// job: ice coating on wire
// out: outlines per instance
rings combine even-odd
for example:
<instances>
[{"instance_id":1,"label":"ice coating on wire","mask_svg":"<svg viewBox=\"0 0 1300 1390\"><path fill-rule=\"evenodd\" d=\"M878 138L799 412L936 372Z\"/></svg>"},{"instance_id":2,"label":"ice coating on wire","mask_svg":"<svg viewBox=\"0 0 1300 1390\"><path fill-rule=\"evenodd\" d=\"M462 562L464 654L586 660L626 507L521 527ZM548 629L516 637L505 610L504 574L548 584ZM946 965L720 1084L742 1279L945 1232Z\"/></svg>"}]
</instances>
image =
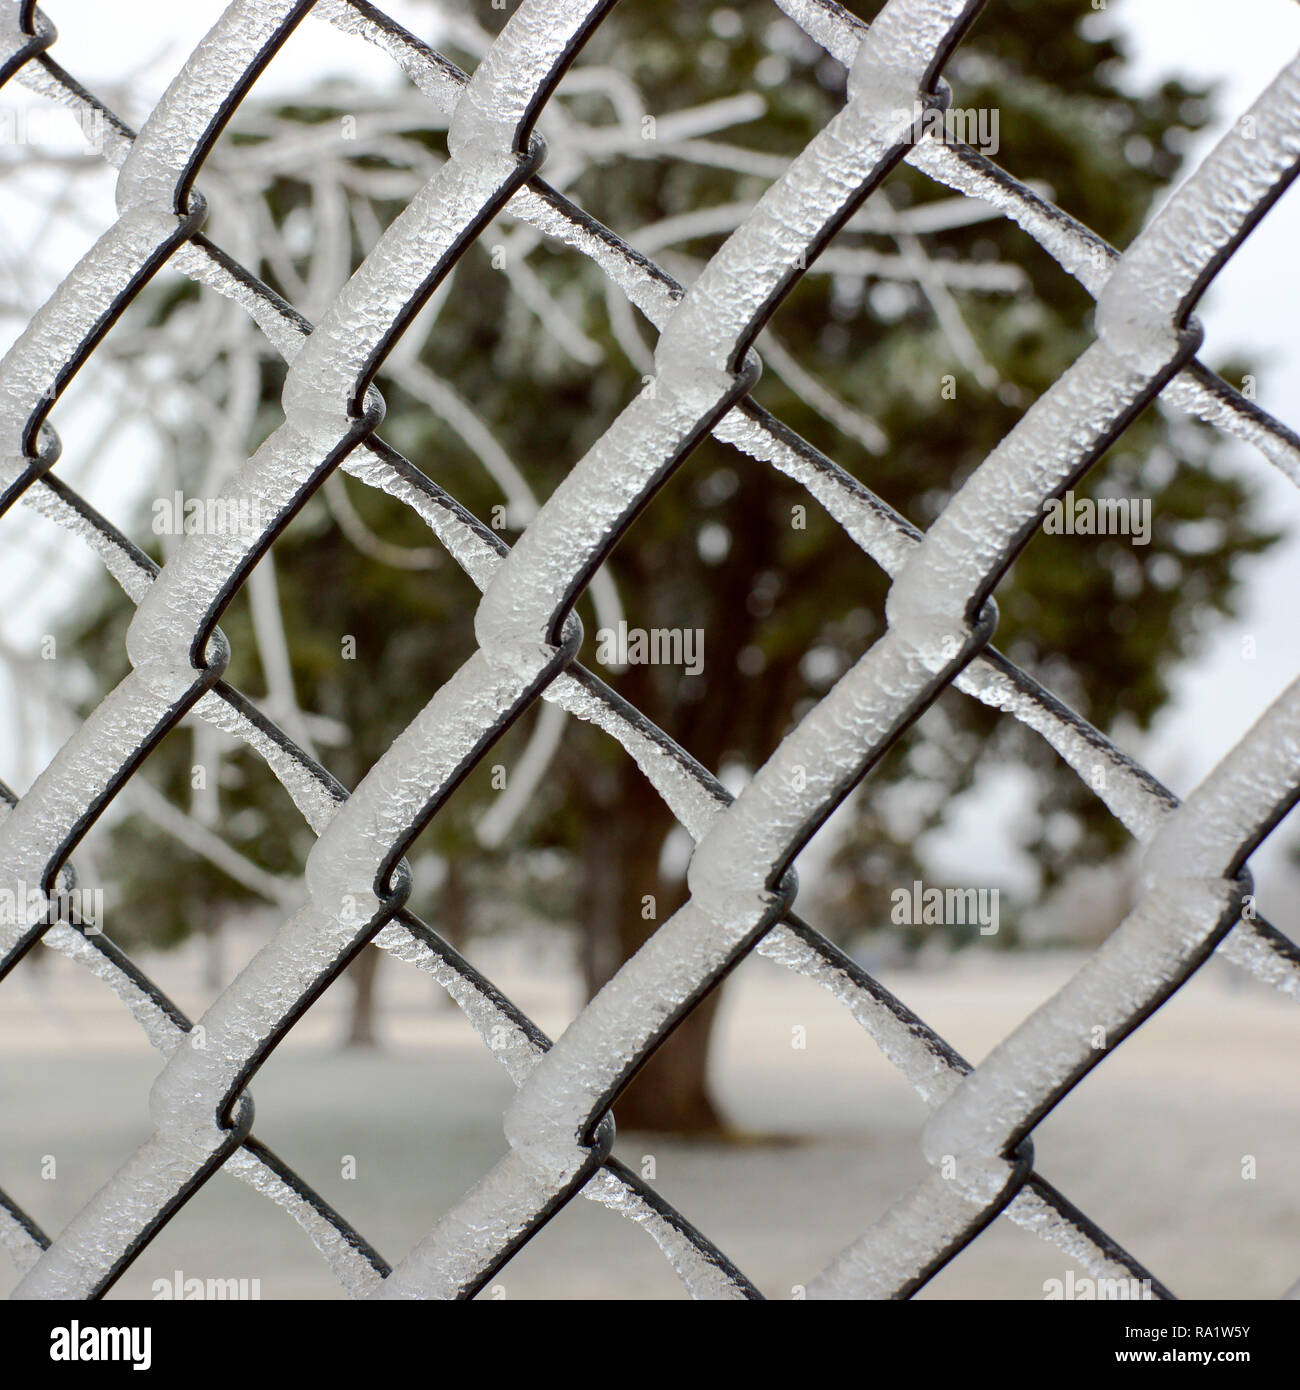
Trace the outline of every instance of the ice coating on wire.
<instances>
[{"instance_id":1,"label":"ice coating on wire","mask_svg":"<svg viewBox=\"0 0 1300 1390\"><path fill-rule=\"evenodd\" d=\"M516 1129L519 1147L443 1221L394 1276L391 1294L460 1293L581 1181L587 1154L580 1101L599 1102L659 1028L782 903L768 885L810 823L841 795L929 693L950 679L1036 728L1081 772L1100 757L1119 785L1105 799L1140 839L1168 825L1174 798L996 653L981 654L968 606L995 573L1043 490L1082 466L1126 404L1148 396L1184 345L1170 336L1172 310L1131 321L1119 283L1102 308L1104 382L1066 381L1009 452L957 509L957 521L976 525L1000 499L1004 469L1026 485L995 546L946 586L925 576L945 537L921 538L863 487L746 401L724 413L745 382L728 369L748 330L816 246L826 218L852 202L860 153L839 137L849 117L791 175L743 227L692 302L659 270L603 230L582 223L563 199L522 188L507 205L593 257L664 331L659 378L669 402L636 401L626 414L648 437L615 426L580 469L582 477L509 560L450 499L417 482L369 438L347 437L373 357L385 347L384 312L357 290L340 335L299 371L284 404L322 466L342 465L413 506L488 594L479 613L484 652L429 705L344 815L340 796L218 684L202 695L194 642L257 546L237 537L190 548L191 574L160 584L71 497L40 480L27 499L89 540L148 614L139 625L142 682L107 702L102 731L52 768L14 830L27 864L50 863L77 822L76 777L89 770L99 804L116 789L112 750L149 746L149 717L166 722L183 700L265 753L323 841L308 874L319 916L287 925L261 964L272 1006L256 999L257 974L216 1013L228 1047L210 1070L181 1061L156 1093L160 1116L177 1132L138 1159L100 1205L111 1229L125 1230L159 1194L158 1173L183 1183L228 1141L211 1117L312 983L311 966L325 967L394 904L379 881L396 847L434 808L440 789L499 726L486 718L491 703L512 717L539 693L618 736L704 849L691 869L697 902L663 951L663 996L609 1034L590 1033L596 1053L613 1041L612 1056L567 1057L540 1068L550 1081L576 1065L576 1091L534 1131ZM814 714L806 738L786 741L755 791L732 811L704 771L569 662L553 629L620 522L701 428L712 428L804 482L901 585L893 630ZM507 171L551 72L601 7L525 5L477 73L454 127L453 154ZM855 62L849 112L869 109L882 147L893 129L886 102L912 101L976 6L891 4L869 32L833 4L792 2L785 7L845 62ZM832 988L932 1103L946 1102L964 1067L896 1003L847 974L815 939L777 927L766 944L784 943L783 960ZM925 1252L966 1237L998 1193L983 1179L914 1212L920 1234L898 1236L892 1276L872 1262L873 1293L918 1276ZM445 113L463 79L457 70L359 5L319 4L327 19L388 49ZM653 1231L695 1292L734 1297L741 1286L669 1223L604 1169L589 1182ZM175 264L244 304L288 360L301 358L302 322L194 243L175 254ZM1168 389L1283 460L1293 446L1282 430L1191 366ZM1029 1174L1009 1213L1096 1263L1110 1256ZM978 177L1064 261L1095 242L980 167ZM500 1030L499 1004L406 933L387 926L377 939L452 981L480 1030ZM516 1116L528 1115L538 1047L511 1017L503 1059L526 1091ZM88 1244L93 1216L70 1227L66 1258L84 1288L102 1272ZM786 776L829 754L808 796L782 818L777 804ZM1263 200L1288 172L1285 157L1262 170L1247 158L1236 170ZM1279 954L1242 930L1253 969L1295 982ZM1283 157L1296 93L1282 86L1270 113ZM1065 450L1039 468L1025 446L1049 440L1055 424L1066 433ZM1253 838L1260 828L1224 814L1221 832ZM399 256L373 258L380 277L408 272ZM825 198L807 169L821 169L843 196ZM422 290L406 279L409 298L388 308L400 318ZM40 831L41 804L54 809L57 835ZM144 1173L144 1203L121 1192ZM1183 292L1205 269L1190 257ZM305 462L290 438L285 468ZM1242 219L1216 242L1229 252ZM293 474L301 490L316 484L316 475ZM296 504L300 490L285 488L282 506ZM1084 269L1098 293L1110 282Z\"/></svg>"},{"instance_id":2,"label":"ice coating on wire","mask_svg":"<svg viewBox=\"0 0 1300 1390\"><path fill-rule=\"evenodd\" d=\"M894 573L918 536L905 521L822 455L747 403L721 420L714 433L799 480L888 572ZM1098 794L1135 835L1144 836L1154 814L1173 804L1169 794L1121 757L1095 730L1087 730L1062 707L1054 708L1032 681L990 671L982 656L956 682L982 700L1011 713L1044 735L1082 776L1103 767L1107 775ZM925 137L905 158L971 197L987 199L1029 231L1095 294L1118 255L1086 228L1008 176L973 149ZM549 199L523 188L509 203L510 211L592 257L656 325L662 325L682 291L673 280L604 230L589 226ZM1219 379L1196 367L1175 379L1164 393L1205 418L1249 440L1294 478L1300 478L1300 448L1284 429ZM245 306L287 361L297 354L305 330L297 318L265 291L258 295L199 247L185 247L172 263ZM423 497L381 463L355 452L344 463L344 469L414 506L480 587L497 559L442 507L428 508ZM398 54L406 71L425 93L447 98L449 84L464 85L464 75L409 36L362 18L356 8L339 2L313 12ZM866 26L829 0L817 5L818 41L849 63ZM1298 985L1294 962L1283 962L1260 940L1236 952L1233 943L1250 939L1245 928L1224 949L1256 973L1293 993ZM29 66L22 79L54 100L76 101L67 89ZM119 163L125 149L110 143L105 154ZM103 552L102 538L92 529L88 539Z\"/></svg>"},{"instance_id":3,"label":"ice coating on wire","mask_svg":"<svg viewBox=\"0 0 1300 1390\"><path fill-rule=\"evenodd\" d=\"M179 204L182 186L228 114L231 95L247 82L253 65L282 41L306 7L298 0L244 0L229 7L168 88L124 160L118 183L119 219L85 255L0 363L0 481L8 488L26 472L28 435L67 383L66 366L97 338L118 299L131 295L196 225L195 215Z\"/></svg>"},{"instance_id":4,"label":"ice coating on wire","mask_svg":"<svg viewBox=\"0 0 1300 1390\"><path fill-rule=\"evenodd\" d=\"M137 646L134 654L139 659L145 660L146 668L152 666L151 674L158 672L170 680L178 682L183 678L179 653L173 654L165 650L151 649L146 645L149 630L146 622L143 626L146 636ZM120 1217L124 1204L119 1193L106 1192L98 1202L99 1210L105 1214L106 1221L121 1226ZM142 603L147 604L153 600L148 617L157 609L165 610L170 606L167 601L170 597L163 587L155 585L143 598ZM193 1092L187 1097L191 1102L191 1123L196 1133L209 1128L210 1122L204 1118L204 1106L200 1103L197 1110L193 1109ZM240 1058L237 1048L235 1054L228 1055L227 1074L239 1065ZM328 863L328 877L332 881L338 878L339 866L326 860L319 860ZM366 889L359 889L357 895L373 907L376 900ZM245 1035L251 1030L256 1037L256 1025L245 1018L242 1022L242 1028ZM75 1248L79 1242L78 1231L69 1231L70 1245ZM511 166L506 172L512 174L517 161L506 159L501 162ZM395 313L404 311L407 299L405 295L400 305L395 305ZM76 1255L71 1255L64 1262L65 1266L77 1264ZM136 1173L132 1172L124 1175L122 1181L133 1181ZM292 406L292 393L286 390L286 404ZM239 1036L241 1026L238 1020L231 1028ZM74 1278L86 1278L84 1270L79 1270ZM292 959L287 968L303 964ZM125 701L131 712L135 712L128 697ZM377 261L385 268L384 257L377 257ZM473 685L472 673L466 680L467 685ZM163 1118L174 1120L178 1117L170 1113ZM379 346L377 341L368 351L373 352ZM345 886L350 886L345 877L341 880ZM349 939L356 934L351 930L347 935ZM300 975L300 979L304 985L309 982ZM275 1000L278 1006L283 1002L283 998ZM147 1162L146 1156L142 1154L141 1161ZM140 657L142 647L146 656ZM211 1135L208 1140L209 1146L213 1141ZM49 1260L46 1265L57 1263ZM148 660L149 656L153 658L152 664ZM93 1218L89 1224L93 1226Z\"/></svg>"}]
</instances>

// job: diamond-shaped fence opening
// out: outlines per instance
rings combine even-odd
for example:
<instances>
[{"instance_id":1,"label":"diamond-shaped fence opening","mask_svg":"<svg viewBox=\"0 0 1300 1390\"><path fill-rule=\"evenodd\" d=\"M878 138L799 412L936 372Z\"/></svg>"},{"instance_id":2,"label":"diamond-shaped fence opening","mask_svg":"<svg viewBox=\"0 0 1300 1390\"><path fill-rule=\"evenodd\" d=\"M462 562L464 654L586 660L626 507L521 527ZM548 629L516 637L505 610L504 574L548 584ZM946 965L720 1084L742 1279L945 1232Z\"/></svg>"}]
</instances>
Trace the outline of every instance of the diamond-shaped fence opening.
<instances>
[{"instance_id":1,"label":"diamond-shaped fence opening","mask_svg":"<svg viewBox=\"0 0 1300 1390\"><path fill-rule=\"evenodd\" d=\"M1294 176L1300 156L1300 63L1287 67L1122 254L978 151L914 117L947 101L942 68L982 8L978 0L888 0L869 27L831 0L778 0L784 13L848 71L847 102L743 216L688 289L545 182L536 119L610 0L522 0L469 77L370 5L354 0L234 0L135 133L56 62L54 26L27 0L0 5L0 82L16 82L102 124L104 156L117 168L117 216L0 363L3 503L27 505L93 549L137 607L125 641L131 669L0 818L0 880L27 912L1 929L6 971L41 939L107 983L167 1061L149 1097L154 1133L55 1236L0 1198L0 1229L29 1298L101 1296L193 1192L223 1167L290 1212L353 1296L470 1297L575 1194L600 1202L644 1227L695 1297L757 1298L755 1286L708 1238L611 1153L614 1102L641 1062L743 956L756 951L827 988L931 1107L921 1145L934 1170L808 1284L809 1295L880 1297L914 1293L1000 1214L1060 1247L1099 1278L1161 1282L1036 1170L1031 1135L1045 1115L1215 952L1289 994L1300 986L1300 952L1256 909L1245 864L1300 788L1300 685L1288 688L1184 803L994 647L996 585L1045 514L1155 397L1246 440L1300 481L1300 439L1198 363L1197 298ZM1145 848L1138 905L1069 981L974 1067L795 911L794 855L897 738L950 685L1039 733ZM925 534L752 400L758 332L854 211L900 161L1015 221L1097 300L1096 338L960 487ZM891 578L886 627L733 798L707 769L575 659L582 633L573 609L630 520L709 432L797 480ZM406 906L411 880L403 854L493 742L538 700L600 727L626 750L695 842L687 900L554 1042ZM539 508L513 548L383 440L375 376L440 281L498 213L590 259L660 333L645 384ZM505 1117L508 1153L393 1266L252 1133L251 1076L366 942L373 942L443 984L518 1088ZM481 591L473 653L348 795L325 767L223 679L230 651L216 623L278 534L339 468L413 509ZM192 713L263 756L318 839L305 869L305 900L199 1020L189 1021L107 936L61 914L77 843L168 731ZM206 205L195 184L210 150L265 64L309 14L387 52L447 123L447 157L311 323L202 233ZM287 364L282 421L224 489L227 514L257 521L196 530L159 568L59 477L56 408L66 385L148 281L164 265L243 307Z\"/></svg>"}]
</instances>

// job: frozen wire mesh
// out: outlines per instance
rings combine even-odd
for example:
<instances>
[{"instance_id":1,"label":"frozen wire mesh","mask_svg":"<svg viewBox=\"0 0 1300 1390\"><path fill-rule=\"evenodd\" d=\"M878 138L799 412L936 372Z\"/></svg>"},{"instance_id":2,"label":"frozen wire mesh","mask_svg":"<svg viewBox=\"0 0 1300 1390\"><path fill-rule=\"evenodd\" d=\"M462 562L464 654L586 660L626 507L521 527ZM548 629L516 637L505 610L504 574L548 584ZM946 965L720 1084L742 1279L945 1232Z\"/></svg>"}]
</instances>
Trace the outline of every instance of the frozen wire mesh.
<instances>
[{"instance_id":1,"label":"frozen wire mesh","mask_svg":"<svg viewBox=\"0 0 1300 1390\"><path fill-rule=\"evenodd\" d=\"M54 28L29 0L0 5L0 75L105 123L104 155L118 168L117 217L0 362L0 509L20 500L87 542L137 605L126 642L132 668L20 798L1 788L0 885L43 887L24 920L2 929L6 971L41 937L115 990L167 1062L149 1098L155 1133L53 1239L0 1196L0 1234L23 1275L19 1297L80 1298L101 1295L180 1205L222 1166L288 1209L354 1296L469 1297L572 1196L581 1193L644 1226L695 1297L757 1298L741 1270L611 1153L611 1106L638 1064L743 954L756 950L826 987L933 1109L921 1145L934 1170L808 1284L810 1295L888 1297L912 1294L999 1214L1029 1228L1101 1277L1159 1281L1034 1169L1033 1128L1104 1055L1089 1039L1099 1025L1113 1047L1218 950L1288 995L1300 993L1300 952L1255 909L1245 862L1300 789L1300 684L1290 686L1184 804L993 646L995 586L1044 513L1155 396L1249 441L1300 482L1300 440L1200 365L1193 307L1210 280L1294 176L1300 159L1300 60L1289 64L1123 254L973 149L915 128L913 110L943 101L942 66L982 7L978 0L890 0L869 27L829 0L779 0L782 10L849 71L847 104L784 170L687 290L538 177L546 149L532 130L544 102L611 0L522 0L470 78L362 0L234 0L135 134L53 60ZM973 1069L943 1039L795 913L791 862L808 837L926 706L949 684L1034 728L1085 780L1146 850L1141 901L1072 979ZM1014 220L1097 298L1096 339L962 486L925 535L750 399L757 332L846 218L901 159ZM572 609L628 520L707 431L798 479L891 578L886 629L732 800L714 776L574 659L581 633ZM687 901L553 1042L405 905L411 882L402 855L472 764L537 699L595 724L620 742L695 841ZM513 550L377 435L384 408L371 380L440 279L499 211L588 256L659 331L652 378L538 510ZM432 974L458 1003L518 1088L505 1119L508 1154L393 1267L251 1133L250 1079L271 1050L366 941ZM348 796L316 759L222 678L229 654L216 620L285 524L337 467L409 504L483 592L474 625L478 647ZM319 839L305 870L306 900L201 1018L205 1047L186 1045L192 1024L110 940L55 916L76 843L163 735L191 711L263 756ZM201 233L206 206L193 185L208 151L264 65L308 12L388 52L448 121L447 158L320 315L315 327ZM288 364L283 421L225 489L228 513L266 522L190 534L161 570L57 476L58 438L47 419L67 383L150 276L165 263L244 307Z\"/></svg>"}]
</instances>

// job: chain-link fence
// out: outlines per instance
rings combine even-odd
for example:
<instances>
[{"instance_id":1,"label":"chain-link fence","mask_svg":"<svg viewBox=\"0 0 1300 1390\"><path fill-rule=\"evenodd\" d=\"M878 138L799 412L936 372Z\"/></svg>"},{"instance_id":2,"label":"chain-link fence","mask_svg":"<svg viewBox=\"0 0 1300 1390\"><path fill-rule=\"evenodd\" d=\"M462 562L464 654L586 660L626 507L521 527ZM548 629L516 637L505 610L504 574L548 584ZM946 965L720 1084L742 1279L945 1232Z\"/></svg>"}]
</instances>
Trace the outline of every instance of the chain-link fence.
<instances>
[{"instance_id":1,"label":"chain-link fence","mask_svg":"<svg viewBox=\"0 0 1300 1390\"><path fill-rule=\"evenodd\" d=\"M1300 439L1198 362L1197 298L1295 174L1300 156L1300 61L1288 66L1123 254L979 152L914 118L947 104L942 68L983 6L978 0L889 0L869 27L830 0L779 0L782 10L849 72L847 104L771 186L688 289L545 182L537 116L612 0L522 0L470 77L362 0L234 0L135 133L54 60L55 29L29 0L0 6L0 75L103 124L105 156L118 168L117 217L0 363L3 509L20 500L92 548L137 607L125 642L132 668L20 798L4 789L0 873L27 915L2 931L6 972L41 938L115 990L166 1062L150 1096L153 1135L54 1238L0 1197L0 1233L23 1274L19 1297L100 1296L199 1186L222 1167L288 1209L353 1296L469 1297L577 1193L645 1227L693 1296L755 1299L758 1290L713 1243L611 1153L614 1103L642 1061L747 953L757 951L824 986L852 1015L933 1110L921 1142L934 1171L807 1285L810 1296L897 1297L914 1293L1000 1214L1056 1245L1098 1277L1162 1283L1034 1168L1034 1126L1216 951L1287 994L1300 989L1300 951L1256 910L1245 863L1300 789L1300 685L1289 687L1184 804L994 646L996 585L1045 514L1154 398L1244 439L1300 482ZM1075 976L975 1067L795 912L795 854L900 736L949 685L1034 729L1146 849L1139 903ZM967 480L925 534L751 399L757 333L821 251L899 160L1014 220L1097 299L1096 339ZM576 659L582 633L573 607L634 517L709 432L799 481L891 579L885 632L784 739L738 797ZM597 726L623 746L695 842L687 901L553 1042L408 907L407 849L502 733L539 699ZM497 214L516 219L595 263L659 332L653 375L544 503L513 548L379 437L385 407L372 379L438 283ZM507 1154L393 1266L252 1133L251 1079L273 1049L368 941L431 974L453 997L518 1088L505 1119ZM276 537L337 468L409 505L481 590L474 652L350 793L224 678L229 652L217 620ZM190 713L243 741L266 761L318 838L305 870L306 900L195 1024L103 934L61 917L77 843L165 734ZM448 124L447 160L376 242L315 326L202 233L206 207L194 184L215 141L266 63L309 13L388 53ZM226 515L258 520L189 534L161 569L58 477L59 440L48 419L67 384L150 277L165 264L244 307L288 366L281 423L225 489Z\"/></svg>"}]
</instances>

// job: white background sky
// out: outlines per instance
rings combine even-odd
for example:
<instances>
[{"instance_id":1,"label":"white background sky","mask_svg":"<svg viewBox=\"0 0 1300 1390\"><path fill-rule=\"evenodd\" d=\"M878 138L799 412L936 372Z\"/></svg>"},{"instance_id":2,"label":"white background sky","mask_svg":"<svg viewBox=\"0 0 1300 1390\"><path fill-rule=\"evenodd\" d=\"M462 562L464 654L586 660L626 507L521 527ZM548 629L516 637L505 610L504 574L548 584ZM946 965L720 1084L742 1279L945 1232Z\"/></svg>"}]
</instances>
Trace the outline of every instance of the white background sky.
<instances>
[{"instance_id":1,"label":"white background sky","mask_svg":"<svg viewBox=\"0 0 1300 1390\"><path fill-rule=\"evenodd\" d=\"M1252 451L1238 447L1233 454L1242 470L1259 484L1268 520L1291 533L1271 554L1248 565L1243 617L1225 628L1178 681L1176 698L1145 745L1131 749L1176 790L1186 792L1300 670L1294 610L1300 591L1300 495ZM1104 17L1131 38L1134 84L1145 86L1168 73L1219 84L1216 122L1192 153L1202 154L1300 48L1300 5L1282 0L1112 0ZM1212 362L1231 354L1249 357L1258 367L1260 404L1300 429L1300 280L1296 252L1300 242L1300 195L1293 188L1221 274L1198 312L1207 330L1203 355ZM218 0L49 0L45 8L61 31L54 56L86 85L104 93L132 72L129 89L139 100L122 113L137 124L184 56L224 7ZM262 79L263 88L295 89L309 74L342 74L374 82L394 81L391 61L362 42L348 40L323 23L307 20ZM972 808L948 842L954 861L979 874L1006 846L986 805ZM99 468L92 494L107 510L133 490L145 441L127 437ZM32 576L49 572L8 558L0 576L0 637L30 643L32 625L15 626L11 601L21 591L27 612L37 611ZM92 412L70 401L57 412L69 465L94 437ZM0 693L0 774L22 786L34 770L12 740L10 709ZM392 0L383 8L426 39L435 33L432 7L417 0ZM1279 846L1269 845L1257 861L1263 890L1279 873ZM0 233L31 215L17 200L0 199ZM46 260L69 264L83 247L46 242ZM0 97L0 107L28 104L13 82ZM106 225L111 216L111 181L99 188ZM1255 661L1242 660L1241 637L1256 638ZM49 604L59 601L59 589L43 577ZM78 470L60 464L74 482ZM7 523L30 525L22 515ZM13 336L0 332L0 347Z\"/></svg>"}]
</instances>

